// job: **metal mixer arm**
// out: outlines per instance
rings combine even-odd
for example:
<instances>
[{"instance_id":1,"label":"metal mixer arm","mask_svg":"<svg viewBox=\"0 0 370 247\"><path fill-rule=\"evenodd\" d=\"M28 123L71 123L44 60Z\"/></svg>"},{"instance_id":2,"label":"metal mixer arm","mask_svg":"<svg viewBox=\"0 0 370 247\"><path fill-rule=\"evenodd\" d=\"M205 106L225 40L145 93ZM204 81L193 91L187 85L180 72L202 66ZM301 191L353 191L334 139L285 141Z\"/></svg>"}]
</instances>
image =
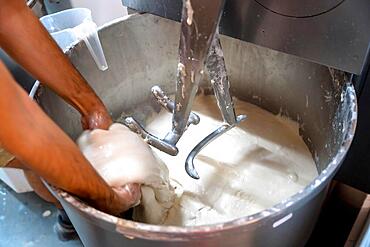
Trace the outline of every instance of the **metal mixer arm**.
<instances>
[{"instance_id":1,"label":"metal mixer arm","mask_svg":"<svg viewBox=\"0 0 370 247\"><path fill-rule=\"evenodd\" d=\"M204 71L204 66L221 17L222 11L224 6L225 0L184 0L183 5L179 52L179 61L177 71L177 76L174 115L172 121L172 129L165 138L165 141L175 145L178 141L186 129L188 120L195 96L198 89L199 83Z\"/></svg>"},{"instance_id":2,"label":"metal mixer arm","mask_svg":"<svg viewBox=\"0 0 370 247\"><path fill-rule=\"evenodd\" d=\"M223 118L226 123L209 135L194 148L186 161L185 168L190 177L196 178L200 178L194 167L193 161L195 156L210 142L233 127L239 122L245 119L245 116L239 116L236 119L232 98L229 91L230 85L228 80L224 58L220 41L218 35L217 29L225 1L226 0L200 0L194 1L188 0L184 0L181 26L181 30L179 52L179 61L177 71L175 102L171 101L157 85L152 88L152 92L157 100L165 109L173 114L171 131L167 133L164 139L160 139L150 134L137 122L131 117L125 119L125 124L131 129L142 136L147 143L171 155L177 155L178 151L176 145L179 140L189 125L199 123L199 118L196 114L191 113L192 105L198 89L201 78L203 76L205 63L207 63L207 67L218 105L221 111Z\"/></svg>"}]
</instances>

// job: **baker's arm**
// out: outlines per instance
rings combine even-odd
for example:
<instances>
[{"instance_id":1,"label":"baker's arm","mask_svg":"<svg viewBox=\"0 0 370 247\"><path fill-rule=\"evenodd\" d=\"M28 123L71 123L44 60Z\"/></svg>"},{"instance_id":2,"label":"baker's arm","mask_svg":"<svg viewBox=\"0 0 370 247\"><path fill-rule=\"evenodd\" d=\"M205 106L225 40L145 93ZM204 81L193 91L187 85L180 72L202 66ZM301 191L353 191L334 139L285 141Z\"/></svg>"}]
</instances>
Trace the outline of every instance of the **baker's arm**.
<instances>
[{"instance_id":1,"label":"baker's arm","mask_svg":"<svg viewBox=\"0 0 370 247\"><path fill-rule=\"evenodd\" d=\"M73 66L38 20L26 5L24 0L0 0L0 47L4 49L8 54L36 78L49 87L64 99L81 113L83 127L91 129L98 128L106 129L111 125L112 120L107 110L99 98L81 75Z\"/></svg>"},{"instance_id":2,"label":"baker's arm","mask_svg":"<svg viewBox=\"0 0 370 247\"><path fill-rule=\"evenodd\" d=\"M97 173L81 153L76 145L39 107L36 103L32 101L24 91L14 80L4 66L0 61L0 146L16 156L25 165L51 184L63 189L84 199L101 210L115 214L118 214L126 210L139 200L140 193L137 185L133 185L125 186L115 190L109 187L106 183Z\"/></svg>"}]
</instances>

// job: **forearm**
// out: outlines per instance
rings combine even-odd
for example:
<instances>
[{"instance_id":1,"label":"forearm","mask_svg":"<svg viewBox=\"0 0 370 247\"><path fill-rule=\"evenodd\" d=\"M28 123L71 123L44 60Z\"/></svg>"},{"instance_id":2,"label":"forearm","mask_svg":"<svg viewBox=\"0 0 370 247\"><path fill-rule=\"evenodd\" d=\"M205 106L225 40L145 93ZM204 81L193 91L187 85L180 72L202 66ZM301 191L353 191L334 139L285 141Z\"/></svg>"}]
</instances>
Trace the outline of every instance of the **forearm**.
<instances>
[{"instance_id":1,"label":"forearm","mask_svg":"<svg viewBox=\"0 0 370 247\"><path fill-rule=\"evenodd\" d=\"M25 4L24 0L0 0L0 46L32 75L50 88L78 110L84 117L94 113L108 114L104 105L92 89L80 74L73 66L41 24ZM109 125L104 127L106 129Z\"/></svg>"},{"instance_id":2,"label":"forearm","mask_svg":"<svg viewBox=\"0 0 370 247\"><path fill-rule=\"evenodd\" d=\"M116 199L115 193L96 172L80 152L78 148L69 137L64 134L42 111L15 82L0 62L0 145L15 156L30 169L49 182L54 185L89 201L100 209L107 210L107 205Z\"/></svg>"}]
</instances>

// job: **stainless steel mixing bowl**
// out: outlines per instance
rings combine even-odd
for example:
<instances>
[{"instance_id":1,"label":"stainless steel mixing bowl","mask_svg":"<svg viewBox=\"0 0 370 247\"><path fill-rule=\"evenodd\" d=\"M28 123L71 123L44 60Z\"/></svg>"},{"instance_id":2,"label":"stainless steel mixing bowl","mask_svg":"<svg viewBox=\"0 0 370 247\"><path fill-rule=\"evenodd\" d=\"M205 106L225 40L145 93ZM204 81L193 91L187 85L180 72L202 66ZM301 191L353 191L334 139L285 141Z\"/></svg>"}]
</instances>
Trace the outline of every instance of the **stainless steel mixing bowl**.
<instances>
[{"instance_id":1,"label":"stainless steel mixing bowl","mask_svg":"<svg viewBox=\"0 0 370 247\"><path fill-rule=\"evenodd\" d=\"M302 246L307 240L314 226L327 191L328 185L338 168L349 147L354 134L357 114L357 107L354 89L347 81L344 73L285 54L260 47L228 37L222 37L222 41L233 94L239 98L248 101L276 114L280 113L300 122L300 131L316 162L319 174L306 188L276 205L261 212L221 224L192 227L179 227L148 225L118 218L98 211L65 192L58 190L54 191L68 214L85 246L257 246ZM159 85L167 92L174 93L179 35L179 23L146 14L117 20L102 27L99 33L109 67L107 71L102 72L96 66L85 45L81 42L67 52L72 62L85 77L105 103L114 117L118 117L122 112L131 113L143 123L160 109L151 96L150 89L153 85ZM44 88L40 88L37 99L42 107L55 122L74 139L81 133L79 115L52 92ZM201 87L208 88L209 84L206 77Z\"/></svg>"}]
</instances>

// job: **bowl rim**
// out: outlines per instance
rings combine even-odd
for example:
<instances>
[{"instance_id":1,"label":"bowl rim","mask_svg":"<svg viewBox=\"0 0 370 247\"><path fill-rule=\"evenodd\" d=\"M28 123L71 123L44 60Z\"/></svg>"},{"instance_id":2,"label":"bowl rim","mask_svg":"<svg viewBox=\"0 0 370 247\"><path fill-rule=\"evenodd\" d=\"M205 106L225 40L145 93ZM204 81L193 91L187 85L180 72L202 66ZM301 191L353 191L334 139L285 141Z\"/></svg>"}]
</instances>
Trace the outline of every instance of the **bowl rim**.
<instances>
[{"instance_id":1,"label":"bowl rim","mask_svg":"<svg viewBox=\"0 0 370 247\"><path fill-rule=\"evenodd\" d=\"M189 237L194 238L204 237L205 234L215 234L230 229L238 228L242 226L254 224L257 225L265 223L268 217L270 219L274 218L274 221L288 217L293 210L298 207L297 202L311 199L321 191L335 174L346 154L352 142L356 129L358 109L357 106L357 99L354 87L351 82L345 82L342 87L342 101L346 98L349 110L347 118L342 119L347 122L342 126L347 126L346 130L344 133L344 138L335 156L330 159L329 163L313 181L297 193L269 208L251 215L245 216L225 222L196 226L171 226L155 225L127 220L108 214L86 204L78 198L60 189L48 185L54 195L65 201L73 207L97 220L101 220L107 223L114 224L116 231L130 238L141 238L155 240L189 240ZM99 28L99 31L113 24L136 17L148 15L151 14L135 14L119 18L107 23ZM79 42L64 52L69 56L73 48L79 44ZM32 90L34 93L40 86L35 84Z\"/></svg>"},{"instance_id":2,"label":"bowl rim","mask_svg":"<svg viewBox=\"0 0 370 247\"><path fill-rule=\"evenodd\" d=\"M297 202L304 200L308 200L313 197L321 191L334 175L336 171L339 167L349 148L355 132L357 120L357 103L355 91L353 87L350 83L345 83L342 94L350 100L348 106L350 109L348 119L349 117L348 127L345 133L345 137L336 155L330 161L327 167L309 184L303 189L285 200L280 202L269 208L251 215L245 216L225 222L198 226L168 226L147 224L123 219L106 213L88 205L78 198L58 188L51 187L55 195L60 199L62 199L78 210L98 220L102 220L108 223L116 224L116 231L127 236L141 238L163 240L185 239L184 236L192 235L192 238L197 238L201 234L204 238L204 234L217 234L218 232L243 226L258 223L264 223L268 216L276 218L278 216L281 218L288 217L290 212L294 211L294 208L298 207ZM287 215L281 216L283 213L287 213Z\"/></svg>"}]
</instances>

